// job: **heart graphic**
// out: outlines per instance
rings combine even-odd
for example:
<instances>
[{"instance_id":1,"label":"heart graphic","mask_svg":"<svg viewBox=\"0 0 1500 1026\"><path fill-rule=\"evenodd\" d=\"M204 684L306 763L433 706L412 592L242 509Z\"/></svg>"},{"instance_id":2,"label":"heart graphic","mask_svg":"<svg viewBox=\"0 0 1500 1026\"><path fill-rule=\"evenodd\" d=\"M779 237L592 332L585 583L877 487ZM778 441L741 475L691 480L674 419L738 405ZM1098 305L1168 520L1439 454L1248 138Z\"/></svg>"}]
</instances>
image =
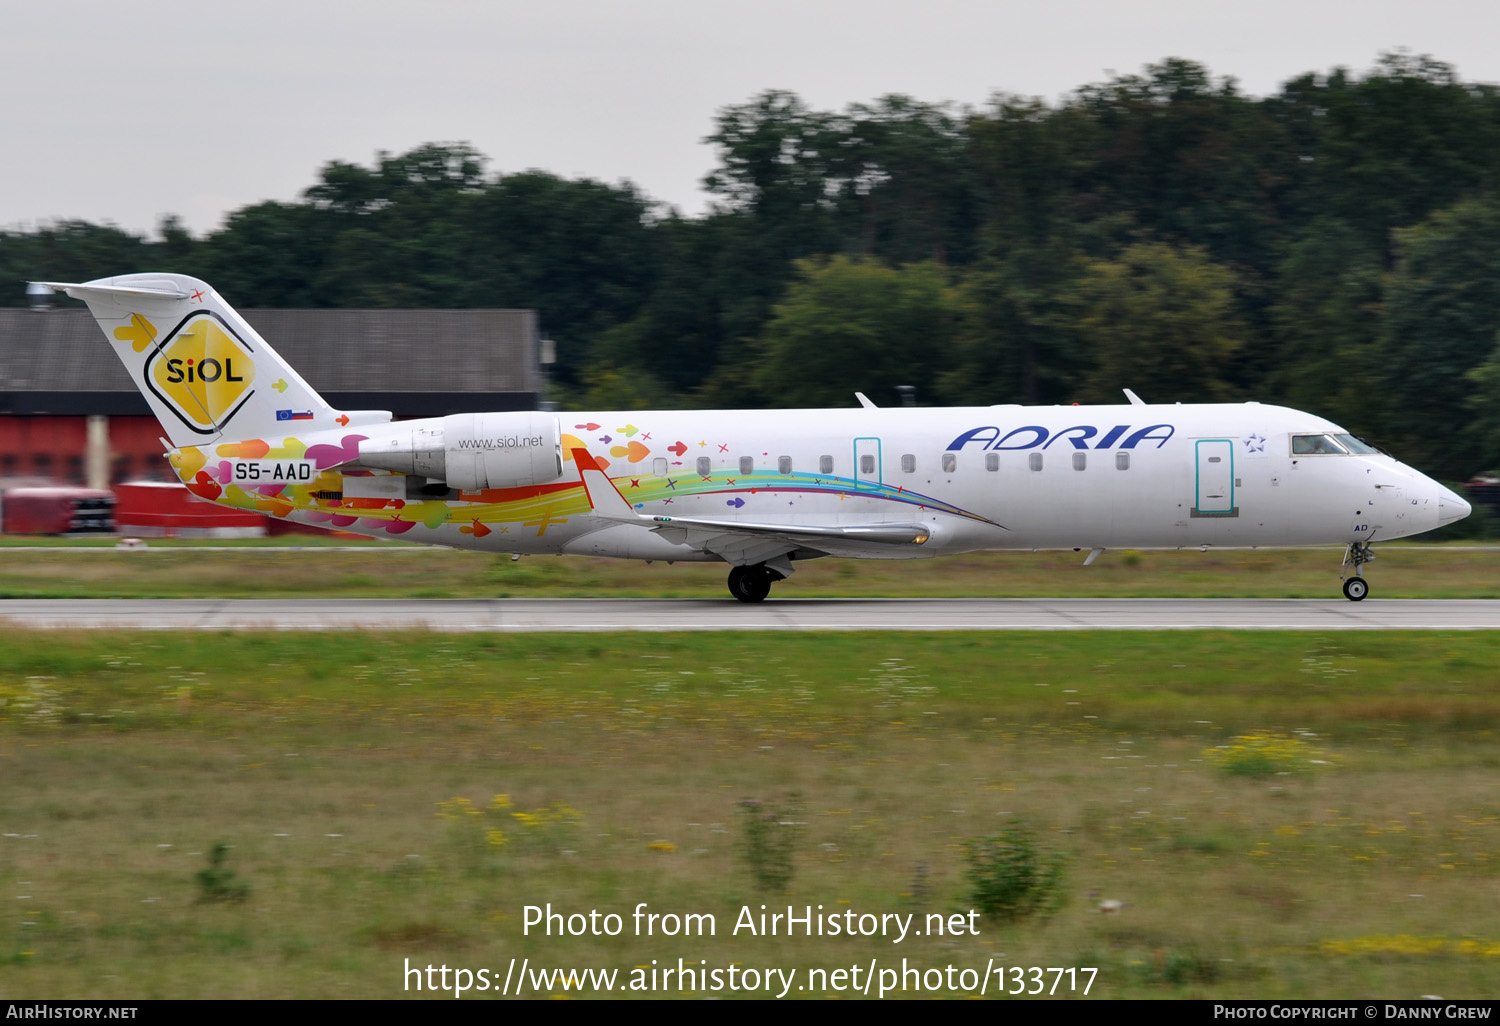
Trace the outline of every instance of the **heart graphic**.
<instances>
[{"instance_id":1,"label":"heart graphic","mask_svg":"<svg viewBox=\"0 0 1500 1026\"><path fill-rule=\"evenodd\" d=\"M247 459L258 459L267 456L270 451L270 446L263 440L253 439L235 443L228 443L220 445L215 449L218 456Z\"/></svg>"},{"instance_id":2,"label":"heart graphic","mask_svg":"<svg viewBox=\"0 0 1500 1026\"><path fill-rule=\"evenodd\" d=\"M628 458L629 462L636 463L645 459L650 453L649 447L631 440L627 446L616 446L609 449L612 456Z\"/></svg>"},{"instance_id":3,"label":"heart graphic","mask_svg":"<svg viewBox=\"0 0 1500 1026\"><path fill-rule=\"evenodd\" d=\"M178 474L180 479L184 481L193 480L195 475L206 464L206 457L202 450L196 447L189 447L171 455L169 461Z\"/></svg>"},{"instance_id":4,"label":"heart graphic","mask_svg":"<svg viewBox=\"0 0 1500 1026\"><path fill-rule=\"evenodd\" d=\"M199 471L194 480L186 485L189 491L196 495L209 500L215 500L222 494L222 490L217 482L215 482L207 471Z\"/></svg>"}]
</instances>

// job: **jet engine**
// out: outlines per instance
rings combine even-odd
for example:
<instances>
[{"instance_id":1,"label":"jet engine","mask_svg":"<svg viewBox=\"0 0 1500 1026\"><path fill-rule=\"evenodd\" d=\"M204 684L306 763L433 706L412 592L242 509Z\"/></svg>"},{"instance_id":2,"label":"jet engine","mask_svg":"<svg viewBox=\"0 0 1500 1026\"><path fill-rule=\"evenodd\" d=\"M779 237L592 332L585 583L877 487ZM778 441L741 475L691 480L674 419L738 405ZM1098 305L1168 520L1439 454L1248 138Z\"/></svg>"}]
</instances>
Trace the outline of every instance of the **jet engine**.
<instances>
[{"instance_id":1,"label":"jet engine","mask_svg":"<svg viewBox=\"0 0 1500 1026\"><path fill-rule=\"evenodd\" d=\"M562 475L561 433L555 416L539 412L507 413L465 414L385 425L373 430L372 435L359 443L359 464L367 467L444 481L453 489L472 491L490 488L509 488L551 482Z\"/></svg>"}]
</instances>

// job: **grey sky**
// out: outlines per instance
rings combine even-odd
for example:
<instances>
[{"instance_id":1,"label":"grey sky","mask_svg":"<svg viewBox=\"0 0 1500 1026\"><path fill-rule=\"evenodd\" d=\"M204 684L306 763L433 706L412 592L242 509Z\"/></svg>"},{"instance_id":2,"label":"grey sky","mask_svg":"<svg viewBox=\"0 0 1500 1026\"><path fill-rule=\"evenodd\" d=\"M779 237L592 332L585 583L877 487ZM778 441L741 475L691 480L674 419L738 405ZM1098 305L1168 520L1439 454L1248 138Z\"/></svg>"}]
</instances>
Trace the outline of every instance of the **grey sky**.
<instances>
[{"instance_id":1,"label":"grey sky","mask_svg":"<svg viewBox=\"0 0 1500 1026\"><path fill-rule=\"evenodd\" d=\"M60 219L80 219L147 232L166 213L177 213L195 234L211 230L233 209L266 199L294 200L330 159L369 163L377 150L399 152L428 141L468 141L489 158L492 172L541 168L568 177L632 181L651 197L696 214L707 206L699 183L715 162L704 143L716 111L770 88L790 89L821 110L901 92L925 101L981 105L996 91L1056 99L1072 89L1173 56L1199 61L1253 95L1265 95L1296 74L1342 66L1365 72L1380 52L1403 47L1451 63L1466 82L1500 82L1500 5L1491 0L1131 0L861 0L552 0L548 3L468 0L284 0L124 3L114 0L7 1L0 9L0 131L0 228L30 227Z\"/></svg>"}]
</instances>

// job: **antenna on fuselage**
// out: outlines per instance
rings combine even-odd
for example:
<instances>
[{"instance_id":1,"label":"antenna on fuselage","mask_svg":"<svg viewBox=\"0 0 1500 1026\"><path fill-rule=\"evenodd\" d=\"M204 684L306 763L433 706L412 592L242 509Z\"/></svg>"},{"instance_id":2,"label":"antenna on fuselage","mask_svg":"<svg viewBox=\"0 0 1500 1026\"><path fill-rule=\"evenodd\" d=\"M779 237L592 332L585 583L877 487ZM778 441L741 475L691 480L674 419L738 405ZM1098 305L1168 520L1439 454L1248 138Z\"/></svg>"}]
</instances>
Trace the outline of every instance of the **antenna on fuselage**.
<instances>
[{"instance_id":1,"label":"antenna on fuselage","mask_svg":"<svg viewBox=\"0 0 1500 1026\"><path fill-rule=\"evenodd\" d=\"M1138 395L1128 388L1124 388L1123 391L1131 405L1143 406L1147 405Z\"/></svg>"}]
</instances>

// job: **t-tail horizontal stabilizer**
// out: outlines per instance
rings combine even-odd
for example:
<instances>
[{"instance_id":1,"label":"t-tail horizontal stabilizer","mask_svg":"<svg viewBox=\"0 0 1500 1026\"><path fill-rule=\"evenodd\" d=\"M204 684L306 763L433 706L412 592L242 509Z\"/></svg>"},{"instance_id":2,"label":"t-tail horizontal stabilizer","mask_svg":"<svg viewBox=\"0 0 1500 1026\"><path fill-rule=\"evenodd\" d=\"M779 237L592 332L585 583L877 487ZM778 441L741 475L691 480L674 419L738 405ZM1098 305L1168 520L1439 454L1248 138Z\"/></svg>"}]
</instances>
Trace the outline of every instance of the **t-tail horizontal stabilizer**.
<instances>
[{"instance_id":1,"label":"t-tail horizontal stabilizer","mask_svg":"<svg viewBox=\"0 0 1500 1026\"><path fill-rule=\"evenodd\" d=\"M290 431L309 432L388 422L392 416L386 411L336 411L231 307L205 282L182 274L150 273L112 277L84 283L36 282L85 302L117 355L166 432L173 447L204 445L223 439L281 439Z\"/></svg>"}]
</instances>

